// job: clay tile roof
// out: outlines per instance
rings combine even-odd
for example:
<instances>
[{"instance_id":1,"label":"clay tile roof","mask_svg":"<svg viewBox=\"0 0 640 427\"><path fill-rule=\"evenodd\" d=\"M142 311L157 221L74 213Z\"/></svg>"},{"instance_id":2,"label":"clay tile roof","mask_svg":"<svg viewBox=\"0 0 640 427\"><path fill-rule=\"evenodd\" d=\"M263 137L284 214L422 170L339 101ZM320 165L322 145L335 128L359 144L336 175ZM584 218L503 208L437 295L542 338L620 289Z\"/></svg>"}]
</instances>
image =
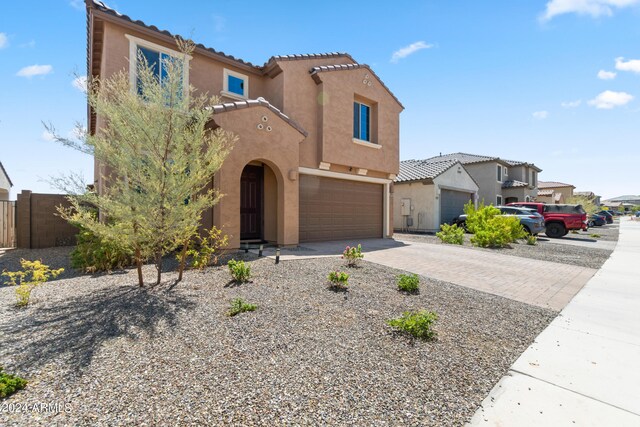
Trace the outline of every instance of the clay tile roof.
<instances>
[{"instance_id":1,"label":"clay tile roof","mask_svg":"<svg viewBox=\"0 0 640 427\"><path fill-rule=\"evenodd\" d=\"M554 190L552 189L540 189L542 190L538 190L538 196L551 196L554 192Z\"/></svg>"},{"instance_id":2,"label":"clay tile roof","mask_svg":"<svg viewBox=\"0 0 640 427\"><path fill-rule=\"evenodd\" d=\"M277 115L299 132L306 137L309 133L305 130L295 121L282 112L263 98L259 98L257 99L250 99L242 101L238 101L214 105L206 108L214 114L217 114L240 109L259 106L263 106L267 108Z\"/></svg>"},{"instance_id":3,"label":"clay tile roof","mask_svg":"<svg viewBox=\"0 0 640 427\"><path fill-rule=\"evenodd\" d=\"M399 173L394 182L404 182L431 179L435 178L459 162L455 160L448 160L436 162L431 162L427 160L407 160L400 162L400 168Z\"/></svg>"},{"instance_id":4,"label":"clay tile roof","mask_svg":"<svg viewBox=\"0 0 640 427\"><path fill-rule=\"evenodd\" d=\"M8 181L11 187L13 187L13 184L11 180L2 163L1 161L0 163L0 169L4 174Z\"/></svg>"},{"instance_id":5,"label":"clay tile roof","mask_svg":"<svg viewBox=\"0 0 640 427\"><path fill-rule=\"evenodd\" d=\"M490 156L480 155L465 153L457 152L459 153L454 153L437 156L433 157L427 160L448 160L455 159L459 160L463 164L470 164L486 162L493 161L501 162L510 166L517 166L521 165L530 166L538 171L542 170L533 164L521 161L513 160L507 160L494 156Z\"/></svg>"},{"instance_id":6,"label":"clay tile roof","mask_svg":"<svg viewBox=\"0 0 640 427\"><path fill-rule=\"evenodd\" d=\"M316 66L312 67L309 71L312 77L316 75L321 72L336 71L341 71L359 69L363 68L368 70L380 83L383 87L394 99L404 110L404 107L397 97L393 93L369 66L366 64L350 63L352 64L339 64Z\"/></svg>"},{"instance_id":7,"label":"clay tile roof","mask_svg":"<svg viewBox=\"0 0 640 427\"><path fill-rule=\"evenodd\" d=\"M105 13L125 20L129 22L140 26L160 33L173 38L177 36L168 31L159 29L153 25L149 25L140 20L134 20L128 16L120 13L116 10L109 7L103 2L98 0L88 0L87 5ZM240 64L258 69L262 68L251 63L235 57L205 46L201 44L195 44L199 48L208 51L239 63Z\"/></svg>"},{"instance_id":8,"label":"clay tile roof","mask_svg":"<svg viewBox=\"0 0 640 427\"><path fill-rule=\"evenodd\" d=\"M302 54L280 55L276 55L271 57L263 66L266 67L270 63L276 61L306 60L311 59L319 59L341 57L345 57L351 59L355 64L356 62L350 54L343 52L331 52L327 53L322 53Z\"/></svg>"},{"instance_id":9,"label":"clay tile roof","mask_svg":"<svg viewBox=\"0 0 640 427\"><path fill-rule=\"evenodd\" d=\"M572 187L576 188L573 185L565 183L550 181L539 181L538 184L538 188L542 189L545 188L553 188L568 187Z\"/></svg>"},{"instance_id":10,"label":"clay tile roof","mask_svg":"<svg viewBox=\"0 0 640 427\"><path fill-rule=\"evenodd\" d=\"M502 187L503 189L510 188L514 188L525 187L529 185L525 182L523 182L515 180L508 180L503 183Z\"/></svg>"}]
</instances>

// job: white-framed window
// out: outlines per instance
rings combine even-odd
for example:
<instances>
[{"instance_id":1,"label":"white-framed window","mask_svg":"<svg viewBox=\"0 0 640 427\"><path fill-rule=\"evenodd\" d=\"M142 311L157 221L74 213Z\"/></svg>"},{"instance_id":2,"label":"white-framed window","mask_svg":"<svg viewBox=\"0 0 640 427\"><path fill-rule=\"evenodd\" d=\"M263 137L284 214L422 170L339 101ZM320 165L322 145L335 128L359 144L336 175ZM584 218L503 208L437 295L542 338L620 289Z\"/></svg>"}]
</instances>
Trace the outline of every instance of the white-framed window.
<instances>
[{"instance_id":1,"label":"white-framed window","mask_svg":"<svg viewBox=\"0 0 640 427\"><path fill-rule=\"evenodd\" d=\"M372 142L371 133L371 119L372 107L362 102L354 101L353 106L353 138L362 141Z\"/></svg>"},{"instance_id":2,"label":"white-framed window","mask_svg":"<svg viewBox=\"0 0 640 427\"><path fill-rule=\"evenodd\" d=\"M189 85L189 61L193 58L183 53L128 34L124 35L129 41L129 58L130 62L129 69L130 82L132 90L139 91L139 83L137 77L138 59L140 54L146 59L147 63L157 75L160 82L166 74L163 66L169 61L181 61L183 69L183 93L187 93Z\"/></svg>"},{"instance_id":3,"label":"white-framed window","mask_svg":"<svg viewBox=\"0 0 640 427\"><path fill-rule=\"evenodd\" d=\"M228 69L224 69L223 76L223 88L222 95L233 98L246 99L249 97L249 78L245 75Z\"/></svg>"},{"instance_id":4,"label":"white-framed window","mask_svg":"<svg viewBox=\"0 0 640 427\"><path fill-rule=\"evenodd\" d=\"M531 180L530 182L532 187L536 187L537 185L537 175L536 171L531 171Z\"/></svg>"},{"instance_id":5,"label":"white-framed window","mask_svg":"<svg viewBox=\"0 0 640 427\"><path fill-rule=\"evenodd\" d=\"M503 168L503 173L504 177L507 177L508 175L508 168L506 167Z\"/></svg>"},{"instance_id":6,"label":"white-framed window","mask_svg":"<svg viewBox=\"0 0 640 427\"><path fill-rule=\"evenodd\" d=\"M497 180L498 182L502 182L502 177L503 167L501 165L497 165Z\"/></svg>"},{"instance_id":7,"label":"white-framed window","mask_svg":"<svg viewBox=\"0 0 640 427\"><path fill-rule=\"evenodd\" d=\"M502 204L502 197L501 195L497 195L496 198L496 206L501 206Z\"/></svg>"},{"instance_id":8,"label":"white-framed window","mask_svg":"<svg viewBox=\"0 0 640 427\"><path fill-rule=\"evenodd\" d=\"M525 197L525 202L530 202L531 200L530 196L528 195L526 196Z\"/></svg>"}]
</instances>

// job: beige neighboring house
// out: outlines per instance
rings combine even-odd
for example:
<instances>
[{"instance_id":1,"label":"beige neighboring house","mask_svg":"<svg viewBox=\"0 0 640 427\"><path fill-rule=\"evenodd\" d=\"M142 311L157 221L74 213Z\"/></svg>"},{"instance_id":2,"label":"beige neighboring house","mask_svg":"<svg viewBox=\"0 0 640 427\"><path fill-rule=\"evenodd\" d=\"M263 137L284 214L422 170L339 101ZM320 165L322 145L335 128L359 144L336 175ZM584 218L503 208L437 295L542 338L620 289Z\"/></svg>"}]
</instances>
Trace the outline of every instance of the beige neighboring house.
<instances>
[{"instance_id":1,"label":"beige neighboring house","mask_svg":"<svg viewBox=\"0 0 640 427\"><path fill-rule=\"evenodd\" d=\"M531 201L535 199L538 193L537 180L540 168L533 164L521 161L507 160L496 157L463 153L453 153L432 157L426 161L446 161L455 160L460 162L475 181L479 187L478 192L478 201L486 204L501 205L513 202Z\"/></svg>"},{"instance_id":2,"label":"beige neighboring house","mask_svg":"<svg viewBox=\"0 0 640 427\"><path fill-rule=\"evenodd\" d=\"M395 181L394 188L394 230L424 231L438 231L442 223L450 223L452 219L463 213L463 206L470 201L475 202L477 197L478 185L458 160L433 161L425 160L409 160L400 162L400 171Z\"/></svg>"},{"instance_id":3,"label":"beige neighboring house","mask_svg":"<svg viewBox=\"0 0 640 427\"><path fill-rule=\"evenodd\" d=\"M585 197L586 198L593 201L597 206L601 206L601 196L596 195L594 192L590 191L574 191L573 194L575 196Z\"/></svg>"},{"instance_id":4,"label":"beige neighboring house","mask_svg":"<svg viewBox=\"0 0 640 427\"><path fill-rule=\"evenodd\" d=\"M404 107L368 65L358 63L347 53L308 54L270 57L264 65L255 65L199 44L193 54L184 61L184 82L196 88L197 92L221 96L221 104L211 106L211 128L221 127L236 134L239 139L221 169L212 179L211 185L225 195L203 220L203 227L218 226L230 236L230 247L239 247L242 241L294 245L304 242L338 239L388 238L393 232L390 188L399 168L399 116ZM181 57L172 34L119 13L98 1L87 0L88 50L88 74L105 79L122 70L127 70L135 91L137 57L140 52L151 64L162 64L162 58ZM89 113L89 131L96 132L104 124L101 118ZM95 186L99 192L104 187L97 163Z\"/></svg>"},{"instance_id":5,"label":"beige neighboring house","mask_svg":"<svg viewBox=\"0 0 640 427\"><path fill-rule=\"evenodd\" d=\"M538 184L538 196L535 201L551 204L565 204L574 194L575 185L551 181L540 181Z\"/></svg>"},{"instance_id":6,"label":"beige neighboring house","mask_svg":"<svg viewBox=\"0 0 640 427\"><path fill-rule=\"evenodd\" d=\"M1 161L0 164L0 201L5 201L9 200L10 192L13 185Z\"/></svg>"}]
</instances>

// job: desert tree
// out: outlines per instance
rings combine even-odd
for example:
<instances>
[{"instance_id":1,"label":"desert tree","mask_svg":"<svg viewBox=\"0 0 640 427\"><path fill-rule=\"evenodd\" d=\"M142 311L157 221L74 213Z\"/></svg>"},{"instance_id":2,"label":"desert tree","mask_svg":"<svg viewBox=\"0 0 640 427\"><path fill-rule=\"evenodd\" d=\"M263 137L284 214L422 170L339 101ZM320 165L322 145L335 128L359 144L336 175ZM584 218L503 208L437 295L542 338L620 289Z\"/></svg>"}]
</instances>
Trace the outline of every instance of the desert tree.
<instances>
[{"instance_id":1,"label":"desert tree","mask_svg":"<svg viewBox=\"0 0 640 427\"><path fill-rule=\"evenodd\" d=\"M88 82L87 95L89 105L102 123L94 134L84 133L79 142L60 137L50 125L45 126L63 144L94 156L98 164L103 185L98 189L85 190L77 177L71 176L57 180L57 186L68 192L71 205L68 209L59 208L59 214L70 222L85 228L103 238L118 242L133 249L140 287L144 284L142 269L143 261L153 259L157 270L156 284L161 281L163 255L186 246L197 232L204 211L217 203L221 195L210 186L213 176L220 168L236 140L235 136L219 128L214 130L210 125L212 114L211 105L218 103L218 99L205 94L196 94L194 87L184 85L184 62L194 49L193 42L176 39L182 57L162 56L158 63L150 63L139 50L137 61L137 80L130 83L129 72L121 71L108 78L93 78ZM179 271L184 268L184 256Z\"/></svg>"}]
</instances>

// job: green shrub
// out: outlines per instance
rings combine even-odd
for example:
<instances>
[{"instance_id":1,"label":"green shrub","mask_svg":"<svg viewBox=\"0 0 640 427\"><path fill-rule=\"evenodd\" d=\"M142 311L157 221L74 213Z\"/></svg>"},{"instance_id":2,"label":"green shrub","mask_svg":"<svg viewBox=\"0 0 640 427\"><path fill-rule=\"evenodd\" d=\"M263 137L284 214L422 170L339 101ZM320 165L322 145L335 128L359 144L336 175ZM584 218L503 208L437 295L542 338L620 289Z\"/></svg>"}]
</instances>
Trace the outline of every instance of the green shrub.
<instances>
[{"instance_id":1,"label":"green shrub","mask_svg":"<svg viewBox=\"0 0 640 427\"><path fill-rule=\"evenodd\" d=\"M477 210L474 205L470 200L464 207L464 211L467 216L466 221L466 226L470 233L474 234L479 230L485 229L489 220L501 214L500 210L490 205L486 207L483 202L479 204Z\"/></svg>"},{"instance_id":2,"label":"green shrub","mask_svg":"<svg viewBox=\"0 0 640 427\"><path fill-rule=\"evenodd\" d=\"M349 274L345 272L337 271L331 271L327 278L329 282L331 287L344 289L348 287Z\"/></svg>"},{"instance_id":3,"label":"green shrub","mask_svg":"<svg viewBox=\"0 0 640 427\"><path fill-rule=\"evenodd\" d=\"M222 231L214 226L204 236L196 235L194 240L186 251L186 255L191 259L190 266L201 270L210 265L217 265L221 251L228 246L228 236L222 234ZM178 261L182 261L179 253L177 256Z\"/></svg>"},{"instance_id":4,"label":"green shrub","mask_svg":"<svg viewBox=\"0 0 640 427\"><path fill-rule=\"evenodd\" d=\"M532 235L528 235L527 237L526 235L526 241L527 245L533 245L531 246L537 245L538 240L537 236Z\"/></svg>"},{"instance_id":5,"label":"green shrub","mask_svg":"<svg viewBox=\"0 0 640 427\"><path fill-rule=\"evenodd\" d=\"M231 303L230 309L227 313L228 316L232 317L238 314L245 312L254 311L257 309L257 305L248 303L241 298L235 298Z\"/></svg>"},{"instance_id":6,"label":"green shrub","mask_svg":"<svg viewBox=\"0 0 640 427\"><path fill-rule=\"evenodd\" d=\"M231 275L236 282L241 283L249 281L251 276L251 272L250 265L246 264L241 260L237 261L233 259L228 262L229 270Z\"/></svg>"},{"instance_id":7,"label":"green shrub","mask_svg":"<svg viewBox=\"0 0 640 427\"><path fill-rule=\"evenodd\" d=\"M17 286L15 293L17 301L16 302L17 306L22 307L27 306L30 301L31 292L38 286L46 282L51 278L54 278L64 272L64 267L56 270L51 270L48 265L42 264L42 261L29 261L21 258L21 262L22 271L12 272L3 271L2 275L8 277L7 284Z\"/></svg>"},{"instance_id":8,"label":"green shrub","mask_svg":"<svg viewBox=\"0 0 640 427\"><path fill-rule=\"evenodd\" d=\"M346 259L348 267L355 267L360 260L365 257L363 253L362 254L362 249L361 244L358 244L357 247L353 247L347 246L343 252L342 257L344 259Z\"/></svg>"},{"instance_id":9,"label":"green shrub","mask_svg":"<svg viewBox=\"0 0 640 427\"><path fill-rule=\"evenodd\" d=\"M400 274L397 278L397 285L399 290L405 292L414 293L419 290L419 276L416 274Z\"/></svg>"},{"instance_id":10,"label":"green shrub","mask_svg":"<svg viewBox=\"0 0 640 427\"><path fill-rule=\"evenodd\" d=\"M601 235L596 233L592 233L591 235L590 233L590 237L595 238L600 238L601 236Z\"/></svg>"},{"instance_id":11,"label":"green shrub","mask_svg":"<svg viewBox=\"0 0 640 427\"><path fill-rule=\"evenodd\" d=\"M466 224L469 231L475 235L471 237L471 243L476 246L485 247L503 247L526 236L526 233L517 217L500 215L500 210L492 206L484 206L482 203L476 210L470 201L464 208L467 215Z\"/></svg>"},{"instance_id":12,"label":"green shrub","mask_svg":"<svg viewBox=\"0 0 640 427\"><path fill-rule=\"evenodd\" d=\"M436 338L437 333L433 328L433 324L438 318L437 313L425 310L421 310L416 312L407 311L403 313L401 317L387 320L386 323L391 327L395 329L409 334L417 338L428 340Z\"/></svg>"},{"instance_id":13,"label":"green shrub","mask_svg":"<svg viewBox=\"0 0 640 427\"><path fill-rule=\"evenodd\" d=\"M451 244L455 244L462 245L464 241L464 229L459 227L455 224L451 225L447 224L441 224L441 231L437 232L436 235L443 243Z\"/></svg>"},{"instance_id":14,"label":"green shrub","mask_svg":"<svg viewBox=\"0 0 640 427\"><path fill-rule=\"evenodd\" d=\"M110 271L127 267L133 265L133 250L117 242L108 240L95 235L93 232L81 227L77 237L77 245L71 253L71 264L73 268L81 269L85 272L90 273L101 271Z\"/></svg>"},{"instance_id":15,"label":"green shrub","mask_svg":"<svg viewBox=\"0 0 640 427\"><path fill-rule=\"evenodd\" d=\"M5 398L17 391L22 389L27 385L27 381L19 377L5 373L2 366L0 366L0 398Z\"/></svg>"}]
</instances>

